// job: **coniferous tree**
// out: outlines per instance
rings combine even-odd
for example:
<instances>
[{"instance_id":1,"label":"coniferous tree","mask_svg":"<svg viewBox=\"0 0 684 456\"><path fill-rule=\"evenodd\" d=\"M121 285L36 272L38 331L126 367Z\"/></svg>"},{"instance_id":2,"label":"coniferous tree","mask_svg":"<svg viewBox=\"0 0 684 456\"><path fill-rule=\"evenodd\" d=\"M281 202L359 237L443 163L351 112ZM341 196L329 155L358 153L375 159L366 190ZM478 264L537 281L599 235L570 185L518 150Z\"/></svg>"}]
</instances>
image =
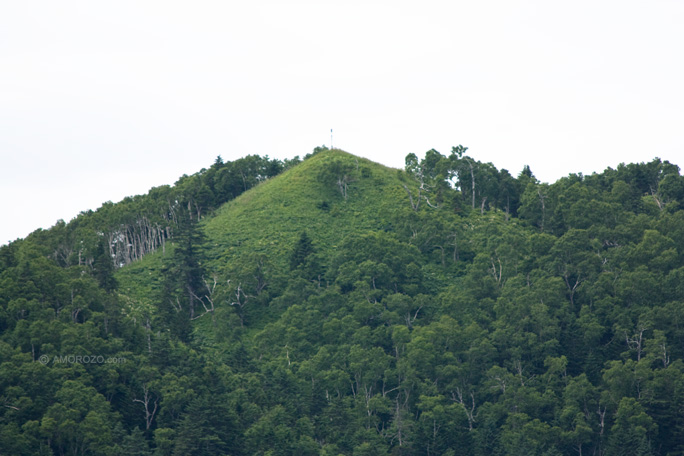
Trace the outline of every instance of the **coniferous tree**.
<instances>
[{"instance_id":1,"label":"coniferous tree","mask_svg":"<svg viewBox=\"0 0 684 456\"><path fill-rule=\"evenodd\" d=\"M101 238L98 243L94 256L93 269L93 274L98 281L100 287L109 292L115 291L118 286L118 282L114 276L115 268L104 238Z\"/></svg>"},{"instance_id":2,"label":"coniferous tree","mask_svg":"<svg viewBox=\"0 0 684 456\"><path fill-rule=\"evenodd\" d=\"M302 265L304 265L310 255L314 253L314 248L311 239L305 231L300 234L300 237L290 258L290 266L291 270L294 270Z\"/></svg>"},{"instance_id":3,"label":"coniferous tree","mask_svg":"<svg viewBox=\"0 0 684 456\"><path fill-rule=\"evenodd\" d=\"M197 222L188 211L187 216L180 219L178 233L176 237L176 249L174 253L174 263L178 276L178 283L188 305L189 315L190 319L195 318L195 307L200 304L202 298L203 276L202 257L205 238Z\"/></svg>"},{"instance_id":4,"label":"coniferous tree","mask_svg":"<svg viewBox=\"0 0 684 456\"><path fill-rule=\"evenodd\" d=\"M187 211L181 211L178 217L178 228L174 236L175 246L173 253L166 261L163 268L163 281L160 299L159 313L164 325L171 329L172 333L181 339L187 341L190 333L190 323L196 316L197 307L201 305L204 294L202 290L204 286L203 280L204 272L202 265L202 257L204 250L205 237L200 228L189 207Z\"/></svg>"}]
</instances>

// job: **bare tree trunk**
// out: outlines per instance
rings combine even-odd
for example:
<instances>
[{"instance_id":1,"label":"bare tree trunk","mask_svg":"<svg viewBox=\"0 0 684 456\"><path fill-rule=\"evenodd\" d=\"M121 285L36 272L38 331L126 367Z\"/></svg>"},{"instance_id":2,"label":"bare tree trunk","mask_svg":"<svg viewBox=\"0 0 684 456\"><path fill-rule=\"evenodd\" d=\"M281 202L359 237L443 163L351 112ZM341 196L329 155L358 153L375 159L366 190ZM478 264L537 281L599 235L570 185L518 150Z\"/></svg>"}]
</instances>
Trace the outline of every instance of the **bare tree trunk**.
<instances>
[{"instance_id":1,"label":"bare tree trunk","mask_svg":"<svg viewBox=\"0 0 684 456\"><path fill-rule=\"evenodd\" d=\"M403 186L406 191L407 191L410 201L411 206L414 211L417 211L419 207L420 203L420 195L419 195L417 203L414 203L414 201L411 192L405 184ZM420 193L420 188L419 191Z\"/></svg>"},{"instance_id":2,"label":"bare tree trunk","mask_svg":"<svg viewBox=\"0 0 684 456\"><path fill-rule=\"evenodd\" d=\"M471 182L472 190L471 188L472 196L472 207L474 210L475 204L475 183L474 170L472 162L468 160L471 176Z\"/></svg>"},{"instance_id":3,"label":"bare tree trunk","mask_svg":"<svg viewBox=\"0 0 684 456\"><path fill-rule=\"evenodd\" d=\"M475 406L474 395L472 392L470 394L471 402L470 406L465 403L461 389L457 387L456 390L456 396L452 391L452 400L459 403L463 408L466 414L468 420L469 426L469 431L473 431L473 425L476 420Z\"/></svg>"},{"instance_id":4,"label":"bare tree trunk","mask_svg":"<svg viewBox=\"0 0 684 456\"><path fill-rule=\"evenodd\" d=\"M542 210L542 214L541 225L540 227L542 232L544 231L545 219L545 203L546 195L543 195L540 189L538 189L538 197L539 195Z\"/></svg>"},{"instance_id":5,"label":"bare tree trunk","mask_svg":"<svg viewBox=\"0 0 684 456\"><path fill-rule=\"evenodd\" d=\"M151 343L151 327L149 318L147 318L145 326L147 335L148 354L149 352L150 356L152 354Z\"/></svg>"},{"instance_id":6,"label":"bare tree trunk","mask_svg":"<svg viewBox=\"0 0 684 456\"><path fill-rule=\"evenodd\" d=\"M642 324L640 324L637 329L637 333L630 338L630 337L625 334L626 340L628 347L637 351L637 361L640 361L643 351L643 337L644 333L647 328Z\"/></svg>"},{"instance_id":7,"label":"bare tree trunk","mask_svg":"<svg viewBox=\"0 0 684 456\"><path fill-rule=\"evenodd\" d=\"M149 430L157 410L158 404L158 398L155 398L154 401L153 408L151 407L152 403L152 398L147 385L143 385L143 390L144 394L142 399L133 399L133 402L137 402L143 404L145 410L146 430Z\"/></svg>"}]
</instances>

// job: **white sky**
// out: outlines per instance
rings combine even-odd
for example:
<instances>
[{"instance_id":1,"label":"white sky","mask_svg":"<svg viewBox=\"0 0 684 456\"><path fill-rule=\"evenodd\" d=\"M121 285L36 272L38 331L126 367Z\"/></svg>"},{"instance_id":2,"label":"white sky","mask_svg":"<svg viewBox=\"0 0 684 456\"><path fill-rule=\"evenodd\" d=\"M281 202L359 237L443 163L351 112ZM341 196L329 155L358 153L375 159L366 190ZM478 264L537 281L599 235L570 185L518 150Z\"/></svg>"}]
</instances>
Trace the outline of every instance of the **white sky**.
<instances>
[{"instance_id":1,"label":"white sky","mask_svg":"<svg viewBox=\"0 0 684 456\"><path fill-rule=\"evenodd\" d=\"M251 153L281 158L305 154L330 140L330 128L334 129L334 147L399 168L410 151L421 155L431 147L447 155L453 145L463 144L476 159L492 162L516 175L528 163L539 180L551 182L571 172L591 173L624 162L649 161L657 156L684 166L684 1L550 1L329 1L288 2L278 1L0 1L0 244L89 209L162 185L211 165L217 154L230 161Z\"/></svg>"}]
</instances>

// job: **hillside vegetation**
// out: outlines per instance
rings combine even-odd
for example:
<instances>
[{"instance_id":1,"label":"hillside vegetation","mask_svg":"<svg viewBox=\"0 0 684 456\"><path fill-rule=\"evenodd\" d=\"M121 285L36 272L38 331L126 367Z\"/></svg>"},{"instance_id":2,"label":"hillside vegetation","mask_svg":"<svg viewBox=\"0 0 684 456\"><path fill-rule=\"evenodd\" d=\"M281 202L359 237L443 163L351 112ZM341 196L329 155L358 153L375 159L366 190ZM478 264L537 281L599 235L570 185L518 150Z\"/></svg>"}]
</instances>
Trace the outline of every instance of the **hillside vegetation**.
<instances>
[{"instance_id":1,"label":"hillside vegetation","mask_svg":"<svg viewBox=\"0 0 684 456\"><path fill-rule=\"evenodd\" d=\"M404 170L390 169L342 151L319 148L304 159L282 162L254 156L225 164L220 158L210 168L144 195L104 207L0 248L0 454L271 455L602 455L675 455L684 451L684 184L678 167L666 161L621 165L590 176L570 175L552 184L540 183L528 166L517 177L473 157L460 145L445 156L431 149L422 159L410 153Z\"/></svg>"}]
</instances>

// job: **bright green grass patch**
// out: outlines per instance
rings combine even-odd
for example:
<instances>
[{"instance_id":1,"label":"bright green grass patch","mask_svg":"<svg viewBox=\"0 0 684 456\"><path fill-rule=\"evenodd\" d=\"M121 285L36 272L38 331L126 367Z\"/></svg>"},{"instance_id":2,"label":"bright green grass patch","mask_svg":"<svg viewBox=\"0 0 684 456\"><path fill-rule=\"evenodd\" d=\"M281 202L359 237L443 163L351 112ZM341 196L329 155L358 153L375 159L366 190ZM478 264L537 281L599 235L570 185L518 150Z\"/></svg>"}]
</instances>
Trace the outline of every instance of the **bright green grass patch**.
<instances>
[{"instance_id":1,"label":"bright green grass patch","mask_svg":"<svg viewBox=\"0 0 684 456\"><path fill-rule=\"evenodd\" d=\"M170 242L166 244L165 252L158 250L120 269L116 273L116 278L119 283L118 293L129 299L142 302L152 301L156 305L154 301L160 294L163 279L162 270L164 258L173 254L173 246Z\"/></svg>"},{"instance_id":2,"label":"bright green grass patch","mask_svg":"<svg viewBox=\"0 0 684 456\"><path fill-rule=\"evenodd\" d=\"M212 266L221 269L235 258L248 254L266 255L275 266L286 267L288 258L301 232L306 231L312 239L318 252L331 253L339 242L349 233L387 229L394 213L401 207L409 207L408 197L398 178L397 171L338 150L333 150L318 154L292 169L252 189L220 208L214 217L206 222L205 231L211 243L210 256ZM346 200L333 179L326 177L326 167L334 166L335 162L344 164L350 171Z\"/></svg>"}]
</instances>

